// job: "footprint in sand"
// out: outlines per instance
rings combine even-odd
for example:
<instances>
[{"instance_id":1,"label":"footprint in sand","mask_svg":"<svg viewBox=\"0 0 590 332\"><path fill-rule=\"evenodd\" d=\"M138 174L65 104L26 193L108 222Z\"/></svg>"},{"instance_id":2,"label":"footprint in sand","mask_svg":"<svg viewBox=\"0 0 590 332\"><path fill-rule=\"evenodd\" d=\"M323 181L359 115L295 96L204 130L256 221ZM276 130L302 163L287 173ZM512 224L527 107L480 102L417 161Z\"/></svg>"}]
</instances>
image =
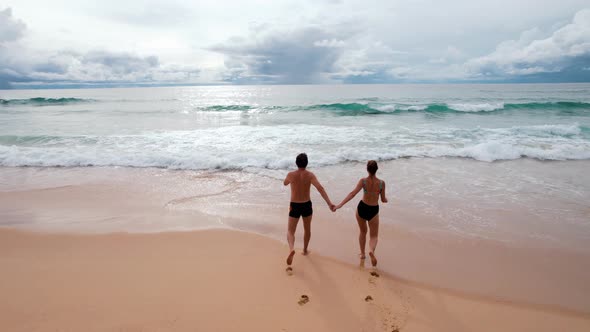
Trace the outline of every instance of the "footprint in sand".
<instances>
[{"instance_id":1,"label":"footprint in sand","mask_svg":"<svg viewBox=\"0 0 590 332\"><path fill-rule=\"evenodd\" d=\"M303 305L309 302L309 297L306 295L301 295L300 300L298 302L299 305Z\"/></svg>"},{"instance_id":2,"label":"footprint in sand","mask_svg":"<svg viewBox=\"0 0 590 332\"><path fill-rule=\"evenodd\" d=\"M368 302L374 301L373 300L372 296L368 295L365 297L365 301Z\"/></svg>"},{"instance_id":3,"label":"footprint in sand","mask_svg":"<svg viewBox=\"0 0 590 332\"><path fill-rule=\"evenodd\" d=\"M400 332L401 329L397 323L398 318L397 316L393 314L392 309L388 306L382 306L380 309L382 317L382 329L385 331L396 332Z\"/></svg>"},{"instance_id":4,"label":"footprint in sand","mask_svg":"<svg viewBox=\"0 0 590 332\"><path fill-rule=\"evenodd\" d=\"M377 279L380 276L379 273L375 271L371 271L370 273L369 282L371 284L375 284Z\"/></svg>"},{"instance_id":5,"label":"footprint in sand","mask_svg":"<svg viewBox=\"0 0 590 332\"><path fill-rule=\"evenodd\" d=\"M286 270L287 275L289 275L289 276L293 275L293 271L292 267L287 267Z\"/></svg>"}]
</instances>

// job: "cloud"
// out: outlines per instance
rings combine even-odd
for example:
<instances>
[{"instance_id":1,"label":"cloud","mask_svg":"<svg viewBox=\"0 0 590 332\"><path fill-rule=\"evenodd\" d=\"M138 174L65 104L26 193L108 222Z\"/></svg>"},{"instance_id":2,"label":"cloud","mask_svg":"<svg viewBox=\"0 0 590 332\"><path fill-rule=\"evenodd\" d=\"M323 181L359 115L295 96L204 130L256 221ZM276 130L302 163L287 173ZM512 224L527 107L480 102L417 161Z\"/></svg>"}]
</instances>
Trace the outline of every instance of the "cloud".
<instances>
[{"instance_id":1,"label":"cloud","mask_svg":"<svg viewBox=\"0 0 590 332\"><path fill-rule=\"evenodd\" d=\"M94 50L83 52L64 50L53 52L47 52L29 49L20 44L19 41L27 29L23 22L12 17L12 12L9 8L0 12L0 40L6 43L0 43L0 89L5 89L13 87L42 86L58 85L63 86L73 85L146 84L171 83L185 83L193 81L199 76L200 69L195 66L188 65L162 64L157 56L152 55L144 56L126 52L115 52L103 50Z\"/></svg>"},{"instance_id":2,"label":"cloud","mask_svg":"<svg viewBox=\"0 0 590 332\"><path fill-rule=\"evenodd\" d=\"M26 26L23 22L12 17L12 8L8 8L0 11L0 46L6 42L10 42L15 41L21 38L26 30Z\"/></svg>"},{"instance_id":3,"label":"cloud","mask_svg":"<svg viewBox=\"0 0 590 332\"><path fill-rule=\"evenodd\" d=\"M474 2L463 0L436 1L432 0L374 0L370 6L360 0L282 1L240 0L239 15L235 16L236 4L212 0L191 2L177 0L81 1L59 1L45 8L34 5L34 1L8 0L8 8L0 11L0 88L15 86L86 84L203 84L378 83L441 82L541 82L590 81L589 42L589 12L587 0L481 0ZM26 16L26 24L17 18Z\"/></svg>"},{"instance_id":4,"label":"cloud","mask_svg":"<svg viewBox=\"0 0 590 332\"><path fill-rule=\"evenodd\" d=\"M38 58L30 57L23 63L13 65L11 70L0 70L0 87L9 88L11 84L22 87L31 86L40 86L56 84L63 85L98 84L103 85L114 84L118 85L125 84L146 84L183 83L190 82L199 77L200 69L194 66L169 64L164 66L156 56L140 56L128 53L119 52L95 51L84 52L64 51Z\"/></svg>"},{"instance_id":5,"label":"cloud","mask_svg":"<svg viewBox=\"0 0 590 332\"><path fill-rule=\"evenodd\" d=\"M398 82L402 79L396 76L392 73L392 69L402 66L406 66L408 61L413 56L409 52L397 50L379 40L376 41L366 35L360 34L361 37L350 43L350 47L343 52L335 65L336 70L332 77L346 83L387 83Z\"/></svg>"},{"instance_id":6,"label":"cloud","mask_svg":"<svg viewBox=\"0 0 590 332\"><path fill-rule=\"evenodd\" d=\"M186 82L197 77L200 69L188 66L168 65L162 66L157 56L140 56L127 53L118 53L103 51L92 51L84 53L80 53L69 51L64 51L49 57L46 61L34 64L26 74L29 81L39 84L56 83L64 84L89 83L100 84L131 83L135 84L150 83Z\"/></svg>"},{"instance_id":7,"label":"cloud","mask_svg":"<svg viewBox=\"0 0 590 332\"><path fill-rule=\"evenodd\" d=\"M190 19L191 11L189 7L181 2L173 1L131 1L119 2L114 6L102 6L96 9L106 18L120 23L144 26L150 26L167 27L181 24Z\"/></svg>"},{"instance_id":8,"label":"cloud","mask_svg":"<svg viewBox=\"0 0 590 332\"><path fill-rule=\"evenodd\" d=\"M26 26L22 21L15 19L12 15L12 8L8 8L0 11L0 89L5 89L10 87L10 82L22 81L27 79L22 77L17 68L17 65L9 55L11 50L15 49L14 43L22 38L26 30Z\"/></svg>"},{"instance_id":9,"label":"cloud","mask_svg":"<svg viewBox=\"0 0 590 332\"><path fill-rule=\"evenodd\" d=\"M223 54L225 58L221 79L228 82L241 84L338 83L378 83L500 81L590 81L590 72L581 70L590 66L587 60L590 50L590 8L577 11L568 25L553 28L549 33L540 28L530 28L521 33L519 39L502 42L488 55L473 57L473 49L463 44L442 44L443 41L415 43L403 42L399 48L396 39L387 37L388 21L369 22L355 17L329 24L310 24L285 28L267 24L251 27L248 33L209 48L213 51Z\"/></svg>"},{"instance_id":10,"label":"cloud","mask_svg":"<svg viewBox=\"0 0 590 332\"><path fill-rule=\"evenodd\" d=\"M333 27L307 26L301 28L268 30L258 27L252 27L248 38L234 38L225 43L212 46L210 50L221 53L225 56L225 70L222 75L223 80L235 83L272 83L287 84L322 83L330 80L330 75L335 69L334 64L344 51L347 40L354 36L355 30L341 26Z\"/></svg>"},{"instance_id":11,"label":"cloud","mask_svg":"<svg viewBox=\"0 0 590 332\"><path fill-rule=\"evenodd\" d=\"M500 43L494 52L485 56L472 59L466 62L465 67L467 75L476 78L481 78L523 80L540 79L544 78L561 81L569 78L577 80L583 79L590 80L590 74L576 75L576 72L590 65L590 9L584 9L577 12L573 18L572 22L553 32L549 37L542 39L534 39L539 34L536 29L529 30L522 33L519 40L511 40Z\"/></svg>"}]
</instances>

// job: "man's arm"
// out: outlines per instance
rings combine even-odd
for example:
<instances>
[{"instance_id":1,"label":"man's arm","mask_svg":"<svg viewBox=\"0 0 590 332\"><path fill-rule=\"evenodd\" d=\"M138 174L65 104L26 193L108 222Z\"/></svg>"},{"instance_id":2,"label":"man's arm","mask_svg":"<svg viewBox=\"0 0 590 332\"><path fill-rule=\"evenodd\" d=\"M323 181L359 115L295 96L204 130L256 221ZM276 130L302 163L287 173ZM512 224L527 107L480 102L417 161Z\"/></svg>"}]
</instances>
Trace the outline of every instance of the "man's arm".
<instances>
[{"instance_id":1,"label":"man's arm","mask_svg":"<svg viewBox=\"0 0 590 332\"><path fill-rule=\"evenodd\" d=\"M284 181L284 186L286 186L290 184L291 182L290 175L292 174L289 172L286 177Z\"/></svg>"},{"instance_id":2,"label":"man's arm","mask_svg":"<svg viewBox=\"0 0 590 332\"><path fill-rule=\"evenodd\" d=\"M319 182L316 177L315 174L312 174L311 182L321 195L322 197L326 202L332 211L333 207L334 209L334 205L331 201L328 195L323 187Z\"/></svg>"}]
</instances>

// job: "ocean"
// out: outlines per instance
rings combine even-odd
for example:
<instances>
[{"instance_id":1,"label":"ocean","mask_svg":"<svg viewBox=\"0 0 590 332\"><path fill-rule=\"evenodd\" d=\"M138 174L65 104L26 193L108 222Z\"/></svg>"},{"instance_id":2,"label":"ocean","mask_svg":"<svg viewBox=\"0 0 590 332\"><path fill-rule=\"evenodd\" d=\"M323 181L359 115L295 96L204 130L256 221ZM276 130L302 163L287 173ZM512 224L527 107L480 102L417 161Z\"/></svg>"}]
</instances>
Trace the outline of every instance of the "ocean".
<instances>
[{"instance_id":1,"label":"ocean","mask_svg":"<svg viewBox=\"0 0 590 332\"><path fill-rule=\"evenodd\" d=\"M488 162L526 158L538 160L590 160L590 84L512 85L373 85L231 86L58 90L8 90L0 92L0 166L109 166L154 167L173 169L286 169L292 166L293 156L303 150L309 154L314 166L327 166L371 159L394 160L401 158L433 158L456 157Z\"/></svg>"},{"instance_id":2,"label":"ocean","mask_svg":"<svg viewBox=\"0 0 590 332\"><path fill-rule=\"evenodd\" d=\"M304 151L310 158L310 168L326 181L327 189L337 203L365 173L363 164L370 159L381 161L380 173L390 185L393 205L381 215L384 223L429 231L440 231L507 242L529 241L590 252L590 175L590 84L540 84L462 85L376 85L218 86L97 89L60 90L0 90L0 165L5 169L0 189L5 191L46 186L72 177L71 169L123 168L150 171L166 176L177 170L207 175L207 180L186 192L188 179L162 185L186 189L169 192L168 203L199 195L212 195L224 189L244 216L244 206L282 211L288 196L280 183L287 171L294 168L294 157ZM224 216L229 204L186 205L182 209L194 209L215 216ZM253 190L231 190L234 182L266 184L245 186ZM38 170L36 177L9 172L14 170ZM410 217L417 213L423 222L417 223ZM190 224L187 228L200 228L200 224ZM41 171L53 168L51 176ZM166 224L154 230L170 229ZM272 222L282 225L283 219ZM267 219L278 219L270 214Z\"/></svg>"},{"instance_id":3,"label":"ocean","mask_svg":"<svg viewBox=\"0 0 590 332\"><path fill-rule=\"evenodd\" d=\"M590 84L529 84L442 85L379 85L219 86L54 90L0 90L0 226L45 231L72 232L153 232L224 228L254 232L285 241L289 191L282 183L300 151L309 154L309 169L316 174L334 203L339 203L365 174L366 161L373 158L379 162L378 176L386 181L389 203L380 205L379 268L397 277L451 289L461 289L502 299L554 305L583 311L588 308L587 283L590 273L586 263L590 252ZM312 191L314 215L311 250L352 264L358 252L355 206L360 196L333 214L316 192ZM296 246L301 247L301 230L297 231Z\"/></svg>"}]
</instances>

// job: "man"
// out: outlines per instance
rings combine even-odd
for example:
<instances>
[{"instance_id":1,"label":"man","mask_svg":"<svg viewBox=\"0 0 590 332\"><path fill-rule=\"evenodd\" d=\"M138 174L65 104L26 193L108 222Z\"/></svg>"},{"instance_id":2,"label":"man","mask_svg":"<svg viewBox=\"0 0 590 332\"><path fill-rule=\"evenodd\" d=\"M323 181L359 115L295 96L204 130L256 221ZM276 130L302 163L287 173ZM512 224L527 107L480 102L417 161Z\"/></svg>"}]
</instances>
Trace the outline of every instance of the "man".
<instances>
[{"instance_id":1,"label":"man","mask_svg":"<svg viewBox=\"0 0 590 332\"><path fill-rule=\"evenodd\" d=\"M306 170L308 159L306 153L301 153L296 158L296 164L299 170L289 172L284 181L284 186L291 185L291 196L288 223L288 229L287 238L290 250L287 260L288 265L292 264L294 253L295 233L300 216L303 218L304 230L304 245L303 254L305 255L309 252L307 250L311 235L311 224L313 211L312 207L312 203L310 199L310 186L313 184L331 209L333 211L335 206L330 200L326 192L313 173Z\"/></svg>"}]
</instances>

